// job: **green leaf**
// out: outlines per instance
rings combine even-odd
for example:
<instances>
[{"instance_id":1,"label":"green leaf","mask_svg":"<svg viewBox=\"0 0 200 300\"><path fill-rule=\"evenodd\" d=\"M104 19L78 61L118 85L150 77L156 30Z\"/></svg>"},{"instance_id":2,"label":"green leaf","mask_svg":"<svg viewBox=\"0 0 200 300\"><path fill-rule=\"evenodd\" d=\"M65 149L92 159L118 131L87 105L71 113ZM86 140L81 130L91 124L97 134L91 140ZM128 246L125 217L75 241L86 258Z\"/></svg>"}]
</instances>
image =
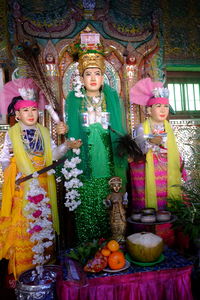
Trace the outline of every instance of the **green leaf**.
<instances>
[{"instance_id":1,"label":"green leaf","mask_svg":"<svg viewBox=\"0 0 200 300\"><path fill-rule=\"evenodd\" d=\"M99 245L99 241L97 240L93 240L93 241L85 243L82 244L73 249L67 253L66 252L66 256L70 257L78 261L83 265L85 265L85 264L89 259L95 255L101 245L101 248L104 244Z\"/></svg>"}]
</instances>

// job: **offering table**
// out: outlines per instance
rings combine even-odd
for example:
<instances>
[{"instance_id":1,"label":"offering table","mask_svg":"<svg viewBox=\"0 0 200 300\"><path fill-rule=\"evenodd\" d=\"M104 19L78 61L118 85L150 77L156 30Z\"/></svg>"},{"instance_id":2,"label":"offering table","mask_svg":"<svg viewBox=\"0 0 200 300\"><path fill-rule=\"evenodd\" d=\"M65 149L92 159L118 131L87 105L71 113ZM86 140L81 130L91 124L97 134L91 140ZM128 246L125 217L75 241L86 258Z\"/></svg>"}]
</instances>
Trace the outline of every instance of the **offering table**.
<instances>
[{"instance_id":1,"label":"offering table","mask_svg":"<svg viewBox=\"0 0 200 300\"><path fill-rule=\"evenodd\" d=\"M161 263L146 267L131 263L130 267L124 271L113 273L107 272L103 272L96 274L88 274L86 284L82 285L78 282L66 280L65 258L63 258L61 262L63 269L63 279L57 281L57 295L59 300L142 300L149 300L153 299L160 300L192 300L191 281L192 263L171 249L166 249L163 254L165 258Z\"/></svg>"}]
</instances>

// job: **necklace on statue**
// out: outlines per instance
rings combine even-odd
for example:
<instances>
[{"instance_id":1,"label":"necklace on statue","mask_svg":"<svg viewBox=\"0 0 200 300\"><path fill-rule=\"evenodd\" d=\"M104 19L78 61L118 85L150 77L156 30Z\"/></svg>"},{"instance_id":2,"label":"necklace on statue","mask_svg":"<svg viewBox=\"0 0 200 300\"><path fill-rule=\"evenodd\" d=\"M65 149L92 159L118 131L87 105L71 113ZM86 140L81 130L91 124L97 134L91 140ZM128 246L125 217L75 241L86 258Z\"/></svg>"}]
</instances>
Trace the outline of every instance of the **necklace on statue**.
<instances>
[{"instance_id":1,"label":"necklace on statue","mask_svg":"<svg viewBox=\"0 0 200 300\"><path fill-rule=\"evenodd\" d=\"M38 165L36 166L42 167L46 165L45 159L41 159L43 160L40 162L36 159L33 158L39 157L43 157L44 151L44 141L41 133L38 127L36 126L31 128L21 125L21 137L22 141L25 151L27 154L33 165Z\"/></svg>"},{"instance_id":2,"label":"necklace on statue","mask_svg":"<svg viewBox=\"0 0 200 300\"><path fill-rule=\"evenodd\" d=\"M44 149L44 144L43 139L40 132L39 128L35 127L37 128L31 129L25 129L21 130L21 135L22 141L24 145L26 152L30 154L34 154L40 152L42 153Z\"/></svg>"},{"instance_id":3,"label":"necklace on statue","mask_svg":"<svg viewBox=\"0 0 200 300\"><path fill-rule=\"evenodd\" d=\"M95 111L97 109L101 106L103 99L103 97L102 92L100 96L89 96L85 95L86 106L88 107L92 107Z\"/></svg>"},{"instance_id":4,"label":"necklace on statue","mask_svg":"<svg viewBox=\"0 0 200 300\"><path fill-rule=\"evenodd\" d=\"M160 168L162 170L166 170L167 163L166 159L167 151L161 151L161 149L160 145L155 145L154 148L153 152L155 156L156 156L159 163L158 168ZM152 122L152 121L149 117L149 121L150 129L152 134L157 135L161 134L165 132L164 123L157 124ZM163 143L164 145L163 141L164 142L162 137L162 145ZM164 150L163 146L162 147Z\"/></svg>"},{"instance_id":5,"label":"necklace on statue","mask_svg":"<svg viewBox=\"0 0 200 300\"><path fill-rule=\"evenodd\" d=\"M156 134L163 133L164 131L164 123L158 124L153 123L151 119L149 119L150 128L152 133L152 134Z\"/></svg>"}]
</instances>

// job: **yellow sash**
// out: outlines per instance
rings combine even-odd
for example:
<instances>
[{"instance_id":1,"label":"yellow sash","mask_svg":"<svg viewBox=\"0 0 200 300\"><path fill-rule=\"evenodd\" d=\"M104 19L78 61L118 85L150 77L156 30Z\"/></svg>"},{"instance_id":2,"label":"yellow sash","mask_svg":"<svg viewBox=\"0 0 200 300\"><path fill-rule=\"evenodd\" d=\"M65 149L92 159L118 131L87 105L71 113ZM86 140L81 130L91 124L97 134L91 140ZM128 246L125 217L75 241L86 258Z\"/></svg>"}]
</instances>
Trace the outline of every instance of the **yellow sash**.
<instances>
[{"instance_id":1,"label":"yellow sash","mask_svg":"<svg viewBox=\"0 0 200 300\"><path fill-rule=\"evenodd\" d=\"M15 158L13 157L10 162L9 166L4 170L4 180L2 188L2 200L1 213L1 217L9 217L11 212L12 206L12 199L14 195L15 191L15 182L17 173L16 162Z\"/></svg>"},{"instance_id":2,"label":"yellow sash","mask_svg":"<svg viewBox=\"0 0 200 300\"><path fill-rule=\"evenodd\" d=\"M31 161L24 148L22 140L20 137L21 135L21 129L18 123L11 127L8 132L12 143L14 156L15 158L17 169L25 176L26 176L36 171ZM12 200L12 196L14 191L14 185L15 177L11 175L10 181L8 180L9 176L8 172L12 171L13 175L17 172L13 164L12 163L5 171L5 177L9 182L10 190L9 192L3 192L2 203L2 208L1 216L9 216L11 211ZM47 175L48 192L48 196L49 196L52 209L52 215L54 227L55 231L59 234L59 222L57 204L56 189L56 185L54 175ZM52 163L52 153L50 145L51 145L50 136L48 129L37 123L37 127L38 127L42 135L44 143L44 155L46 163L46 167ZM32 179L25 181L24 188L24 192L23 207L25 207L27 200L25 197L31 183ZM4 186L3 190L8 190L4 181Z\"/></svg>"},{"instance_id":3,"label":"yellow sash","mask_svg":"<svg viewBox=\"0 0 200 300\"><path fill-rule=\"evenodd\" d=\"M178 149L173 131L168 121L165 120L164 123L165 131L167 134L167 192L167 197L169 198L180 199L181 195L181 191L180 187L171 187L174 185L181 185L180 158ZM153 158L153 154L152 150L149 150L146 156L145 179L145 199L146 207L152 207L157 208L157 197L155 179L154 163ZM151 133L150 125L147 119L143 124L144 134L148 134Z\"/></svg>"}]
</instances>

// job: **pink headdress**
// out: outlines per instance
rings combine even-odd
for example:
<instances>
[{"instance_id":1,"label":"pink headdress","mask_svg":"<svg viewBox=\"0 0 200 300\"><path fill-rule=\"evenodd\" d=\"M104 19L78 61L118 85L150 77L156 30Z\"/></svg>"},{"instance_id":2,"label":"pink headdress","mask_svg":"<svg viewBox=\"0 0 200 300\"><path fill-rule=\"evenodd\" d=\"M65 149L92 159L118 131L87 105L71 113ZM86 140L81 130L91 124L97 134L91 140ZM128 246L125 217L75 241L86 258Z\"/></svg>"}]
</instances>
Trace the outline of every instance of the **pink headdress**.
<instances>
[{"instance_id":1,"label":"pink headdress","mask_svg":"<svg viewBox=\"0 0 200 300\"><path fill-rule=\"evenodd\" d=\"M158 103L165 104L169 104L169 100L168 98L169 94L168 89L163 87L163 83L161 82L153 82L150 78L146 78L138 81L130 90L130 103L133 104L133 103L138 104L144 106L151 106Z\"/></svg>"},{"instance_id":2,"label":"pink headdress","mask_svg":"<svg viewBox=\"0 0 200 300\"><path fill-rule=\"evenodd\" d=\"M44 95L35 83L32 78L21 78L19 79L15 79L6 83L0 91L0 113L3 114L7 114L7 109L9 105L14 97L21 96L24 100L20 100L18 105L14 108L17 109L24 107L31 106L37 107L41 110L44 110L45 104L47 104L46 99ZM28 100L29 101L29 105L28 102L24 102ZM17 106L22 105L19 107Z\"/></svg>"},{"instance_id":3,"label":"pink headdress","mask_svg":"<svg viewBox=\"0 0 200 300\"><path fill-rule=\"evenodd\" d=\"M38 103L36 101L28 100L18 100L16 104L14 106L15 111L18 110L20 110L22 108L33 107L38 108Z\"/></svg>"}]
</instances>

